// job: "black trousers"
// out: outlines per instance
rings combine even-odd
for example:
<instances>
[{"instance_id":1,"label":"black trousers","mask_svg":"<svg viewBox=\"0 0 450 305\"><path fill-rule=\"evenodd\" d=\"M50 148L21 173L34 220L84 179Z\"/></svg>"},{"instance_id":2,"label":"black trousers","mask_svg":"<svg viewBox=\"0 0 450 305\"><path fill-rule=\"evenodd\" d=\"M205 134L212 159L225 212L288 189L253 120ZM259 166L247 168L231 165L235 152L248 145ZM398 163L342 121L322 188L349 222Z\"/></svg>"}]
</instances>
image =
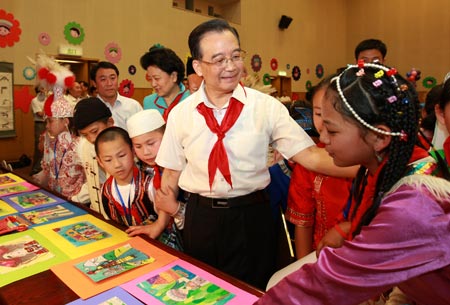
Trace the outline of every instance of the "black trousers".
<instances>
[{"instance_id":1,"label":"black trousers","mask_svg":"<svg viewBox=\"0 0 450 305\"><path fill-rule=\"evenodd\" d=\"M237 206L233 202L233 207L225 208L213 208L211 202L197 195L191 195L187 205L185 223L183 234L184 249L187 254L260 289L264 290L268 281L275 271L276 253L276 230L268 196L263 190L265 196L259 196L255 202L245 202Z\"/></svg>"}]
</instances>

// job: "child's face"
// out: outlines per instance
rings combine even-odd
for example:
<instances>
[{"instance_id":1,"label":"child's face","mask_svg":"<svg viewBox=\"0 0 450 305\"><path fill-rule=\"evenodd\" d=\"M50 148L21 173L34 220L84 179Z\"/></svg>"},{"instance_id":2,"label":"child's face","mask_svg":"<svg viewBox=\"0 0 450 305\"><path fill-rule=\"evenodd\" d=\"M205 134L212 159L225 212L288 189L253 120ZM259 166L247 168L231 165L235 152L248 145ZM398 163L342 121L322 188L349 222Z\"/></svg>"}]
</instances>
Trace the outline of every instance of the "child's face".
<instances>
[{"instance_id":1,"label":"child's face","mask_svg":"<svg viewBox=\"0 0 450 305\"><path fill-rule=\"evenodd\" d=\"M343 167L357 165L362 165L368 168L370 172L375 172L378 165L373 144L377 137L373 132L369 131L365 134L356 124L345 119L334 107L330 100L324 98L322 108L323 127L320 136L320 141L325 144L325 149L333 159L334 163L338 166Z\"/></svg>"},{"instance_id":2,"label":"child's face","mask_svg":"<svg viewBox=\"0 0 450 305\"><path fill-rule=\"evenodd\" d=\"M322 100L324 96L326 90L325 88L321 88L314 94L313 101L313 122L316 130L320 133L323 128L322 109Z\"/></svg>"},{"instance_id":3,"label":"child's face","mask_svg":"<svg viewBox=\"0 0 450 305\"><path fill-rule=\"evenodd\" d=\"M55 137L59 135L61 133L68 130L68 119L64 118L47 118L46 121L46 129L48 133L51 137Z\"/></svg>"},{"instance_id":4,"label":"child's face","mask_svg":"<svg viewBox=\"0 0 450 305\"><path fill-rule=\"evenodd\" d=\"M85 137L90 143L94 144L97 137L99 133L108 127L112 126L111 120L108 120L107 123L106 123L102 121L97 121L92 123L86 127L78 131L80 135L81 136Z\"/></svg>"},{"instance_id":5,"label":"child's face","mask_svg":"<svg viewBox=\"0 0 450 305\"><path fill-rule=\"evenodd\" d=\"M122 185L129 184L131 181L133 173L134 161L134 155L130 146L120 137L116 137L114 140L105 142L99 143L98 148L98 160L100 164L105 170L105 171L116 179L117 183Z\"/></svg>"},{"instance_id":6,"label":"child's face","mask_svg":"<svg viewBox=\"0 0 450 305\"><path fill-rule=\"evenodd\" d=\"M447 102L444 108L445 109L441 109L438 104L437 106L436 104L435 109L436 116L438 120L441 124L445 125L448 132L450 133L450 102Z\"/></svg>"},{"instance_id":7,"label":"child's face","mask_svg":"<svg viewBox=\"0 0 450 305\"><path fill-rule=\"evenodd\" d=\"M159 149L163 135L162 131L156 130L154 131L148 132L139 136L132 138L133 146L134 151L137 157L143 162L151 166L155 165L155 159L159 150Z\"/></svg>"}]
</instances>

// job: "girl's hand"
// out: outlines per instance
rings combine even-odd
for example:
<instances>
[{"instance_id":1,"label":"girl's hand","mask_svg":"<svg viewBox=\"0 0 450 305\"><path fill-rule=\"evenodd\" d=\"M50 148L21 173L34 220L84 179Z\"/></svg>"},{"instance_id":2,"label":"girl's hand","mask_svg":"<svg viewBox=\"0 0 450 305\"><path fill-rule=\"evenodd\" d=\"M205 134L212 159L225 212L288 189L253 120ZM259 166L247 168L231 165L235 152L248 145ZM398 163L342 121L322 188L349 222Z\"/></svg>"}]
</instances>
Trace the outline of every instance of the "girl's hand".
<instances>
[{"instance_id":1,"label":"girl's hand","mask_svg":"<svg viewBox=\"0 0 450 305\"><path fill-rule=\"evenodd\" d=\"M351 222L343 222L336 225L340 227L340 232L334 227L330 229L322 239L318 245L316 251L317 258L319 255L321 250L325 247L338 248L342 246L345 240L344 236L342 236L342 232L348 235L351 226Z\"/></svg>"}]
</instances>

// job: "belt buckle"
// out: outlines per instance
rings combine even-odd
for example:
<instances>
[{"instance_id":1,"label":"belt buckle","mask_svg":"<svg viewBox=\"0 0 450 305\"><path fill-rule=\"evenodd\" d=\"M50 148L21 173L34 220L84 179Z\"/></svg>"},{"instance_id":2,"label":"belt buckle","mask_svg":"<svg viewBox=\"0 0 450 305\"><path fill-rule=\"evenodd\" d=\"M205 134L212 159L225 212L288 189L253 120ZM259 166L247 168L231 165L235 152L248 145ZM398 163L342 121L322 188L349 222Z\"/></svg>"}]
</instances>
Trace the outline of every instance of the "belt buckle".
<instances>
[{"instance_id":1,"label":"belt buckle","mask_svg":"<svg viewBox=\"0 0 450 305\"><path fill-rule=\"evenodd\" d=\"M225 208L229 208L228 201L225 199L212 199L211 207L214 208L222 209Z\"/></svg>"}]
</instances>

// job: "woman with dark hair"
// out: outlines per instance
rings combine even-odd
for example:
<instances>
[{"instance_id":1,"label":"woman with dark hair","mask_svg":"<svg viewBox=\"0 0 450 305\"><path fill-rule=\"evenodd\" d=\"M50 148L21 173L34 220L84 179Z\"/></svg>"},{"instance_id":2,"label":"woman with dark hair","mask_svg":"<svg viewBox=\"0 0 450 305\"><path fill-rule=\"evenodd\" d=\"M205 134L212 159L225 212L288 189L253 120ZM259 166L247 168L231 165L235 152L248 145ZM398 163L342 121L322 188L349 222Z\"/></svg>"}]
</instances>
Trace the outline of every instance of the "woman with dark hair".
<instances>
[{"instance_id":1,"label":"woman with dark hair","mask_svg":"<svg viewBox=\"0 0 450 305\"><path fill-rule=\"evenodd\" d=\"M154 46L146 53L141 57L140 62L143 69L147 71L147 76L152 85L153 89L155 93L145 97L143 103L145 109L156 109L162 114L165 121L167 121L168 115L172 108L187 97L190 93L183 84L185 69L184 64L174 51L167 48Z\"/></svg>"}]
</instances>

